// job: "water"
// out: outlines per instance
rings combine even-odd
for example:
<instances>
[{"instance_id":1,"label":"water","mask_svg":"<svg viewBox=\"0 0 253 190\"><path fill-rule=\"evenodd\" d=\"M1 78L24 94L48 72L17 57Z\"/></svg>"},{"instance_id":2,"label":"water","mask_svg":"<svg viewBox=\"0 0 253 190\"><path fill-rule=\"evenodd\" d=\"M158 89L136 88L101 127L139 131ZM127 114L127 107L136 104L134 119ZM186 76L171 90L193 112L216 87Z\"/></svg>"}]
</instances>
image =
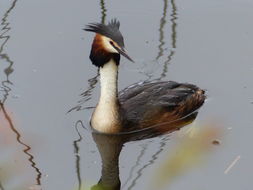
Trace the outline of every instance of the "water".
<instances>
[{"instance_id":1,"label":"water","mask_svg":"<svg viewBox=\"0 0 253 190\"><path fill-rule=\"evenodd\" d=\"M135 64L123 58L120 66L119 87L121 89L136 82L158 79L193 83L208 90L208 100L201 109L194 123L204 128L206 123L215 120L223 132L220 145L215 147L204 164L182 174L164 189L232 189L251 189L251 180L253 154L249 146L252 142L253 85L252 81L253 71L252 57L253 41L251 36L253 29L251 20L253 4L251 0L213 1L201 0L185 1L180 0L162 1L73 1L9 1L1 1L0 8L1 25L0 30L0 98L1 102L0 117L0 146L1 150L0 163L0 189L62 189L71 190L95 185L101 177L101 160L97 147L89 130L83 129L82 124L87 127L92 109L87 109L96 105L99 93L97 71L88 59L93 34L82 31L86 23L95 22L106 22L113 18L118 18L121 23L121 30L125 39L125 44L130 56L135 60ZM125 144L119 158L121 183L124 189L146 189L150 180L154 176L154 172L168 156L181 137L179 131L168 135ZM229 166L240 155L239 159L227 174L224 173Z\"/></svg>"}]
</instances>

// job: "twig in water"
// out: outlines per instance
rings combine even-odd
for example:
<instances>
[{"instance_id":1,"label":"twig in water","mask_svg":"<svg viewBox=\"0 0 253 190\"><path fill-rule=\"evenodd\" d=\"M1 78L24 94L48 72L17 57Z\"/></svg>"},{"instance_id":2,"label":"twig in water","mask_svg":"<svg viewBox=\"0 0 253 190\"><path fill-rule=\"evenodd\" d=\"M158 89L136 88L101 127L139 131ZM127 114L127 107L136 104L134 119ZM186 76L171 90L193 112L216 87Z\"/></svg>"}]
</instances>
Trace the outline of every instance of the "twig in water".
<instances>
[{"instance_id":1,"label":"twig in water","mask_svg":"<svg viewBox=\"0 0 253 190\"><path fill-rule=\"evenodd\" d=\"M224 174L228 174L228 173L232 168L232 166L233 168L235 164L240 160L241 156L239 154L234 160L227 168L224 172Z\"/></svg>"}]
</instances>

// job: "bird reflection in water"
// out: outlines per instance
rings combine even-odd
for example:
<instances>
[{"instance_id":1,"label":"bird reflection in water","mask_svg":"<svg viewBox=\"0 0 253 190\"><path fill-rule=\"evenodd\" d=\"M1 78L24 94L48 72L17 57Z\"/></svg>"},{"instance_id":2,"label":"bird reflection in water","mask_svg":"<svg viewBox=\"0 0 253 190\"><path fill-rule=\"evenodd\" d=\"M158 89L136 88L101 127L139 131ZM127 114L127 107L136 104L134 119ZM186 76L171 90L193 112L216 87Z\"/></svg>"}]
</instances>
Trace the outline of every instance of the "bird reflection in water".
<instances>
[{"instance_id":1,"label":"bird reflection in water","mask_svg":"<svg viewBox=\"0 0 253 190\"><path fill-rule=\"evenodd\" d=\"M148 128L144 130L135 131L127 133L113 134L106 134L94 132L92 134L94 140L96 144L100 154L102 162L102 167L101 176L99 182L90 189L93 190L120 190L121 186L119 166L119 156L124 144L128 142L152 138L171 133L178 130L184 126L193 122L196 117L198 113L195 112L181 119L171 122L169 122Z\"/></svg>"}]
</instances>

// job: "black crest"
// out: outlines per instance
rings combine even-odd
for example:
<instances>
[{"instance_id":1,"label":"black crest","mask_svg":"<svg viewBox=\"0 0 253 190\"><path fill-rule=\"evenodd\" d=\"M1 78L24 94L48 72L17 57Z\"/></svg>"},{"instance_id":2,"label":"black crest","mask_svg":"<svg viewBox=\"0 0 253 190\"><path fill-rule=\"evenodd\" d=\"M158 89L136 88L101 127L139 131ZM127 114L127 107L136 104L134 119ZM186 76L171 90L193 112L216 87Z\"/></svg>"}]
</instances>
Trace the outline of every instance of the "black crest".
<instances>
[{"instance_id":1,"label":"black crest","mask_svg":"<svg viewBox=\"0 0 253 190\"><path fill-rule=\"evenodd\" d=\"M124 47L124 42L123 37L120 31L119 32L120 22L115 19L112 19L107 25L100 23L92 23L88 24L84 30L87 31L94 32L105 36L112 39L112 40L116 42L119 46Z\"/></svg>"}]
</instances>

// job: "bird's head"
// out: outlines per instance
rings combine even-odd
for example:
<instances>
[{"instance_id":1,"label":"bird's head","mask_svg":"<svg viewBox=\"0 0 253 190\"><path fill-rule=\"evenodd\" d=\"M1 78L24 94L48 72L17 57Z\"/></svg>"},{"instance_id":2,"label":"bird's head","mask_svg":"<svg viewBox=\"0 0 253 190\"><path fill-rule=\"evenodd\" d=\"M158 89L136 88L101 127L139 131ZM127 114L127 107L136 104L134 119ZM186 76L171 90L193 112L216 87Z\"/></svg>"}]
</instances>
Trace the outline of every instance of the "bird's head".
<instances>
[{"instance_id":1,"label":"bird's head","mask_svg":"<svg viewBox=\"0 0 253 190\"><path fill-rule=\"evenodd\" d=\"M120 23L116 19L112 19L107 25L99 23L92 23L86 26L85 31L95 32L97 34L94 38L90 55L90 58L93 64L99 67L101 67L111 59L114 59L117 64L119 64L120 56L120 54L127 58L128 59L133 62L133 60L129 57L124 48L124 40L122 35L120 31L119 30Z\"/></svg>"}]
</instances>

